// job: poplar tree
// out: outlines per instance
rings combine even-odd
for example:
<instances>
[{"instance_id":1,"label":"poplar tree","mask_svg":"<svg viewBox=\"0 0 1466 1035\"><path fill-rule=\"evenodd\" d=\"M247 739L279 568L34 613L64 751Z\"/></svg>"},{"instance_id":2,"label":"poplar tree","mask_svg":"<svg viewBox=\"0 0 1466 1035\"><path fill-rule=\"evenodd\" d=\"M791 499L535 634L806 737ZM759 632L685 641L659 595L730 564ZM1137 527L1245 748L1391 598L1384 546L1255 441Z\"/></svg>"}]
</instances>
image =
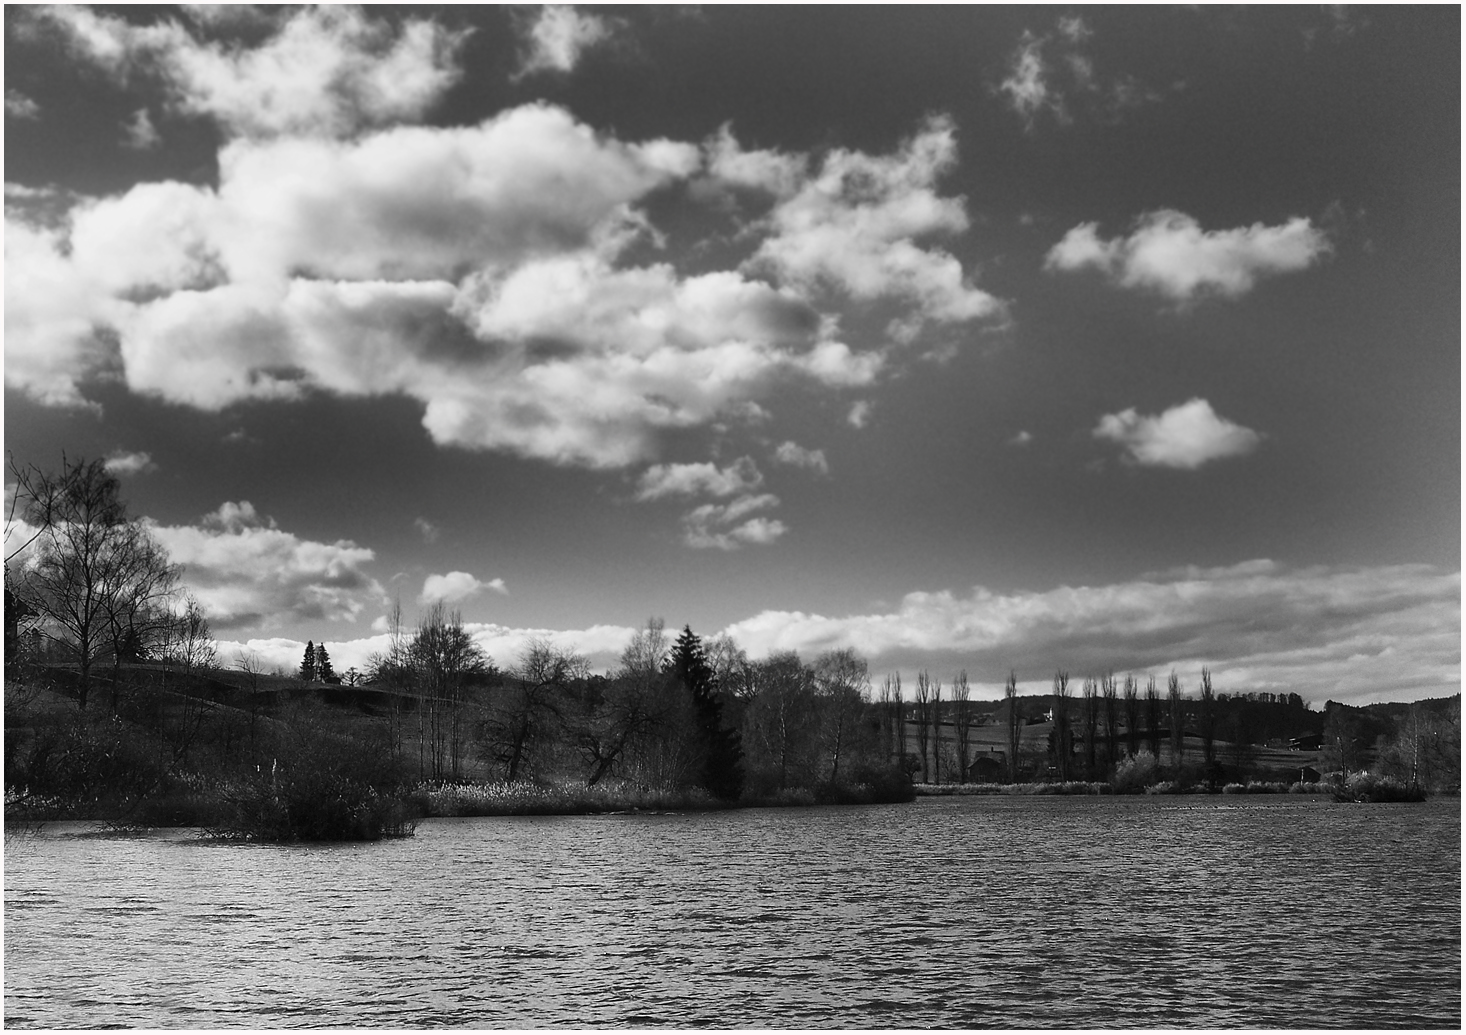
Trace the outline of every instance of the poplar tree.
<instances>
[{"instance_id":1,"label":"poplar tree","mask_svg":"<svg viewBox=\"0 0 1466 1035\"><path fill-rule=\"evenodd\" d=\"M1007 704L1009 771L1010 782L1017 783L1018 777L1018 758L1021 741L1021 722L1017 694L1016 672L1011 670L1005 688L1005 700Z\"/></svg>"}]
</instances>

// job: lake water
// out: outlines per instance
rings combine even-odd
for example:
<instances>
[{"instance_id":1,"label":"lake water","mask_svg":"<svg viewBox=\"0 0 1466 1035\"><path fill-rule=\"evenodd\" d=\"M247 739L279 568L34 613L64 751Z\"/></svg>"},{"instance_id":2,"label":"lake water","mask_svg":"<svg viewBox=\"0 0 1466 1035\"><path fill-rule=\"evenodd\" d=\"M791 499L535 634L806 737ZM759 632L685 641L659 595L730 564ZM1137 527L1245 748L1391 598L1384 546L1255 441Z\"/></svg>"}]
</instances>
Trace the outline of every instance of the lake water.
<instances>
[{"instance_id":1,"label":"lake water","mask_svg":"<svg viewBox=\"0 0 1466 1035\"><path fill-rule=\"evenodd\" d=\"M597 817L428 820L412 839L364 845L281 847L205 844L185 829L126 839L75 837L76 825L5 838L5 1026L704 1027L1459 1027L1461 1020L1460 802L1345 806L1290 796L921 799L911 805Z\"/></svg>"}]
</instances>

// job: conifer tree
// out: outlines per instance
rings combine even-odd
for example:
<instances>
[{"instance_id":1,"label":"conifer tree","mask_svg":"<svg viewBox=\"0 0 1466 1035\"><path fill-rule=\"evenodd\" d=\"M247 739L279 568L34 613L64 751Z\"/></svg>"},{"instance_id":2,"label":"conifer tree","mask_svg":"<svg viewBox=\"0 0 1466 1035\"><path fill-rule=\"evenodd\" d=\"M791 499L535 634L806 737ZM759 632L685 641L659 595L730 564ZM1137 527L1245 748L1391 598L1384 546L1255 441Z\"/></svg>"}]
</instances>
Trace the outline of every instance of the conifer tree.
<instances>
[{"instance_id":1,"label":"conifer tree","mask_svg":"<svg viewBox=\"0 0 1466 1035\"><path fill-rule=\"evenodd\" d=\"M316 679L322 682L330 682L334 677L334 671L324 642L315 647L315 671Z\"/></svg>"},{"instance_id":2,"label":"conifer tree","mask_svg":"<svg viewBox=\"0 0 1466 1035\"><path fill-rule=\"evenodd\" d=\"M725 800L735 800L741 795L744 779L741 738L738 732L726 726L722 718L723 703L715 694L715 678L699 638L686 626L674 645L667 668L692 695L699 744L703 753L701 784L715 797Z\"/></svg>"},{"instance_id":3,"label":"conifer tree","mask_svg":"<svg viewBox=\"0 0 1466 1035\"><path fill-rule=\"evenodd\" d=\"M299 672L299 677L303 682L316 682L316 654L313 642L308 640Z\"/></svg>"}]
</instances>

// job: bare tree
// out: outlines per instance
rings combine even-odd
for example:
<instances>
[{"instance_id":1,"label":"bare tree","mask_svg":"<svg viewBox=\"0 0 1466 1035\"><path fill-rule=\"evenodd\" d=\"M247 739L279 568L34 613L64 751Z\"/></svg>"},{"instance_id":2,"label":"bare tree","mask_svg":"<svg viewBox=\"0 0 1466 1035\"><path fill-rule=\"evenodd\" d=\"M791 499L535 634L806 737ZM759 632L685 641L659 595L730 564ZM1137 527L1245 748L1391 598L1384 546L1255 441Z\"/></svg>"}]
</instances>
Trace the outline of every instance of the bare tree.
<instances>
[{"instance_id":1,"label":"bare tree","mask_svg":"<svg viewBox=\"0 0 1466 1035\"><path fill-rule=\"evenodd\" d=\"M892 746L887 753L888 759L893 753L898 759L903 772L905 772L906 744L904 698L901 678L899 672L886 675L883 687L883 699L889 707L888 720Z\"/></svg>"},{"instance_id":2,"label":"bare tree","mask_svg":"<svg viewBox=\"0 0 1466 1035\"><path fill-rule=\"evenodd\" d=\"M420 618L417 631L406 652L419 698L420 715L426 712L425 729L431 777L438 780L462 778L462 764L466 743L463 711L469 682L486 676L489 667L485 655L463 627L461 613L448 611L439 600Z\"/></svg>"},{"instance_id":3,"label":"bare tree","mask_svg":"<svg viewBox=\"0 0 1466 1035\"><path fill-rule=\"evenodd\" d=\"M1181 772L1184 750L1184 718L1181 687L1179 678L1173 670L1169 675L1167 691L1171 730L1170 734L1172 762L1178 776Z\"/></svg>"},{"instance_id":4,"label":"bare tree","mask_svg":"<svg viewBox=\"0 0 1466 1035\"><path fill-rule=\"evenodd\" d=\"M778 789L805 784L815 778L818 751L817 716L813 675L794 652L776 652L758 664L758 694L745 715L745 744L750 752L752 762L766 772L777 772Z\"/></svg>"},{"instance_id":5,"label":"bare tree","mask_svg":"<svg viewBox=\"0 0 1466 1035\"><path fill-rule=\"evenodd\" d=\"M1112 671L1105 678L1102 685L1104 702L1106 737L1106 768L1111 770L1117 761L1118 745L1118 703L1117 684Z\"/></svg>"},{"instance_id":6,"label":"bare tree","mask_svg":"<svg viewBox=\"0 0 1466 1035\"><path fill-rule=\"evenodd\" d=\"M217 653L209 622L199 601L190 593L185 595L183 610L175 617L166 648L164 661L179 668L186 674L212 670L217 667Z\"/></svg>"},{"instance_id":7,"label":"bare tree","mask_svg":"<svg viewBox=\"0 0 1466 1035\"><path fill-rule=\"evenodd\" d=\"M1160 757L1161 736L1160 731L1160 696L1153 676L1149 676L1145 697L1148 747L1153 757L1159 761Z\"/></svg>"},{"instance_id":8,"label":"bare tree","mask_svg":"<svg viewBox=\"0 0 1466 1035\"><path fill-rule=\"evenodd\" d=\"M1062 670L1055 673L1053 683L1053 716L1052 739L1059 780L1066 782L1070 779L1070 764L1072 756L1072 737L1069 708L1072 694L1069 688L1069 674Z\"/></svg>"},{"instance_id":9,"label":"bare tree","mask_svg":"<svg viewBox=\"0 0 1466 1035\"><path fill-rule=\"evenodd\" d=\"M941 783L942 721L942 700L941 695L942 687L939 680L933 680L932 685L931 716L932 738L932 783Z\"/></svg>"},{"instance_id":10,"label":"bare tree","mask_svg":"<svg viewBox=\"0 0 1466 1035\"><path fill-rule=\"evenodd\" d=\"M1086 677L1082 690L1086 772L1088 779L1095 779L1098 769L1097 745L1099 734L1099 685L1093 677Z\"/></svg>"},{"instance_id":11,"label":"bare tree","mask_svg":"<svg viewBox=\"0 0 1466 1035\"><path fill-rule=\"evenodd\" d=\"M856 737L861 716L869 690L868 663L850 647L822 653L815 661L813 667L815 684L823 713L821 727L825 750L830 759L830 781L838 780L841 761L847 756Z\"/></svg>"},{"instance_id":12,"label":"bare tree","mask_svg":"<svg viewBox=\"0 0 1466 1035\"><path fill-rule=\"evenodd\" d=\"M1018 761L1022 729L1022 719L1019 713L1017 690L1016 672L1011 671L1005 687L1005 702L1007 706L1008 756L1009 774L1010 782L1016 783L1018 779Z\"/></svg>"},{"instance_id":13,"label":"bare tree","mask_svg":"<svg viewBox=\"0 0 1466 1035\"><path fill-rule=\"evenodd\" d=\"M563 717L560 700L573 683L589 675L589 664L583 656L543 639L533 639L524 647L512 671L512 685L506 685L503 697L496 708L490 727L506 770L506 779L512 783L522 776L531 760L531 752L538 742L546 737L554 723Z\"/></svg>"},{"instance_id":14,"label":"bare tree","mask_svg":"<svg viewBox=\"0 0 1466 1035\"><path fill-rule=\"evenodd\" d=\"M1132 757L1138 754L1140 741L1141 713L1138 685L1133 675L1127 674L1123 690L1126 721L1126 741L1127 753Z\"/></svg>"},{"instance_id":15,"label":"bare tree","mask_svg":"<svg viewBox=\"0 0 1466 1035\"><path fill-rule=\"evenodd\" d=\"M970 747L973 712L967 673L962 669L955 678L952 685L952 701L953 721L959 770L959 782L966 783L970 761Z\"/></svg>"},{"instance_id":16,"label":"bare tree","mask_svg":"<svg viewBox=\"0 0 1466 1035\"><path fill-rule=\"evenodd\" d=\"M1203 667L1201 677L1200 696L1199 732L1201 737L1206 778L1209 784L1212 780L1215 761L1215 740L1217 720L1216 700L1209 669Z\"/></svg>"},{"instance_id":17,"label":"bare tree","mask_svg":"<svg viewBox=\"0 0 1466 1035\"><path fill-rule=\"evenodd\" d=\"M129 518L120 494L120 484L100 460L68 462L64 459L60 474L12 467L17 479L15 493L28 528L34 530L24 547L11 548L8 562L21 560L21 549L27 553L14 591L25 607L39 616L47 637L78 667L78 708L86 708L93 664L119 640L127 615L160 598L178 576L143 524Z\"/></svg>"},{"instance_id":18,"label":"bare tree","mask_svg":"<svg viewBox=\"0 0 1466 1035\"><path fill-rule=\"evenodd\" d=\"M918 673L916 689L914 698L917 727L917 742L923 783L931 782L931 771L929 762L930 732L933 684L927 672L923 670Z\"/></svg>"}]
</instances>

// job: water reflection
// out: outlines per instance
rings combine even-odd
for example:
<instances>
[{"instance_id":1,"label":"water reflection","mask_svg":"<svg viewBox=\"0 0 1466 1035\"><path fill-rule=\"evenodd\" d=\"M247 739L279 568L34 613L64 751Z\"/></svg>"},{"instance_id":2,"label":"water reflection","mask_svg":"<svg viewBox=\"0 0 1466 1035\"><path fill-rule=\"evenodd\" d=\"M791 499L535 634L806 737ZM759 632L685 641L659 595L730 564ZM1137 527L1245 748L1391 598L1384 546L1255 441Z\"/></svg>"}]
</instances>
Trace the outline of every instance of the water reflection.
<instances>
[{"instance_id":1,"label":"water reflection","mask_svg":"<svg viewBox=\"0 0 1466 1035\"><path fill-rule=\"evenodd\" d=\"M1348 807L1296 799L925 799L909 806L681 815L428 821L411 840L372 845L284 847L200 845L185 830L140 840L6 839L6 1025L639 1027L1460 1026L1460 823L1456 803Z\"/></svg>"}]
</instances>

